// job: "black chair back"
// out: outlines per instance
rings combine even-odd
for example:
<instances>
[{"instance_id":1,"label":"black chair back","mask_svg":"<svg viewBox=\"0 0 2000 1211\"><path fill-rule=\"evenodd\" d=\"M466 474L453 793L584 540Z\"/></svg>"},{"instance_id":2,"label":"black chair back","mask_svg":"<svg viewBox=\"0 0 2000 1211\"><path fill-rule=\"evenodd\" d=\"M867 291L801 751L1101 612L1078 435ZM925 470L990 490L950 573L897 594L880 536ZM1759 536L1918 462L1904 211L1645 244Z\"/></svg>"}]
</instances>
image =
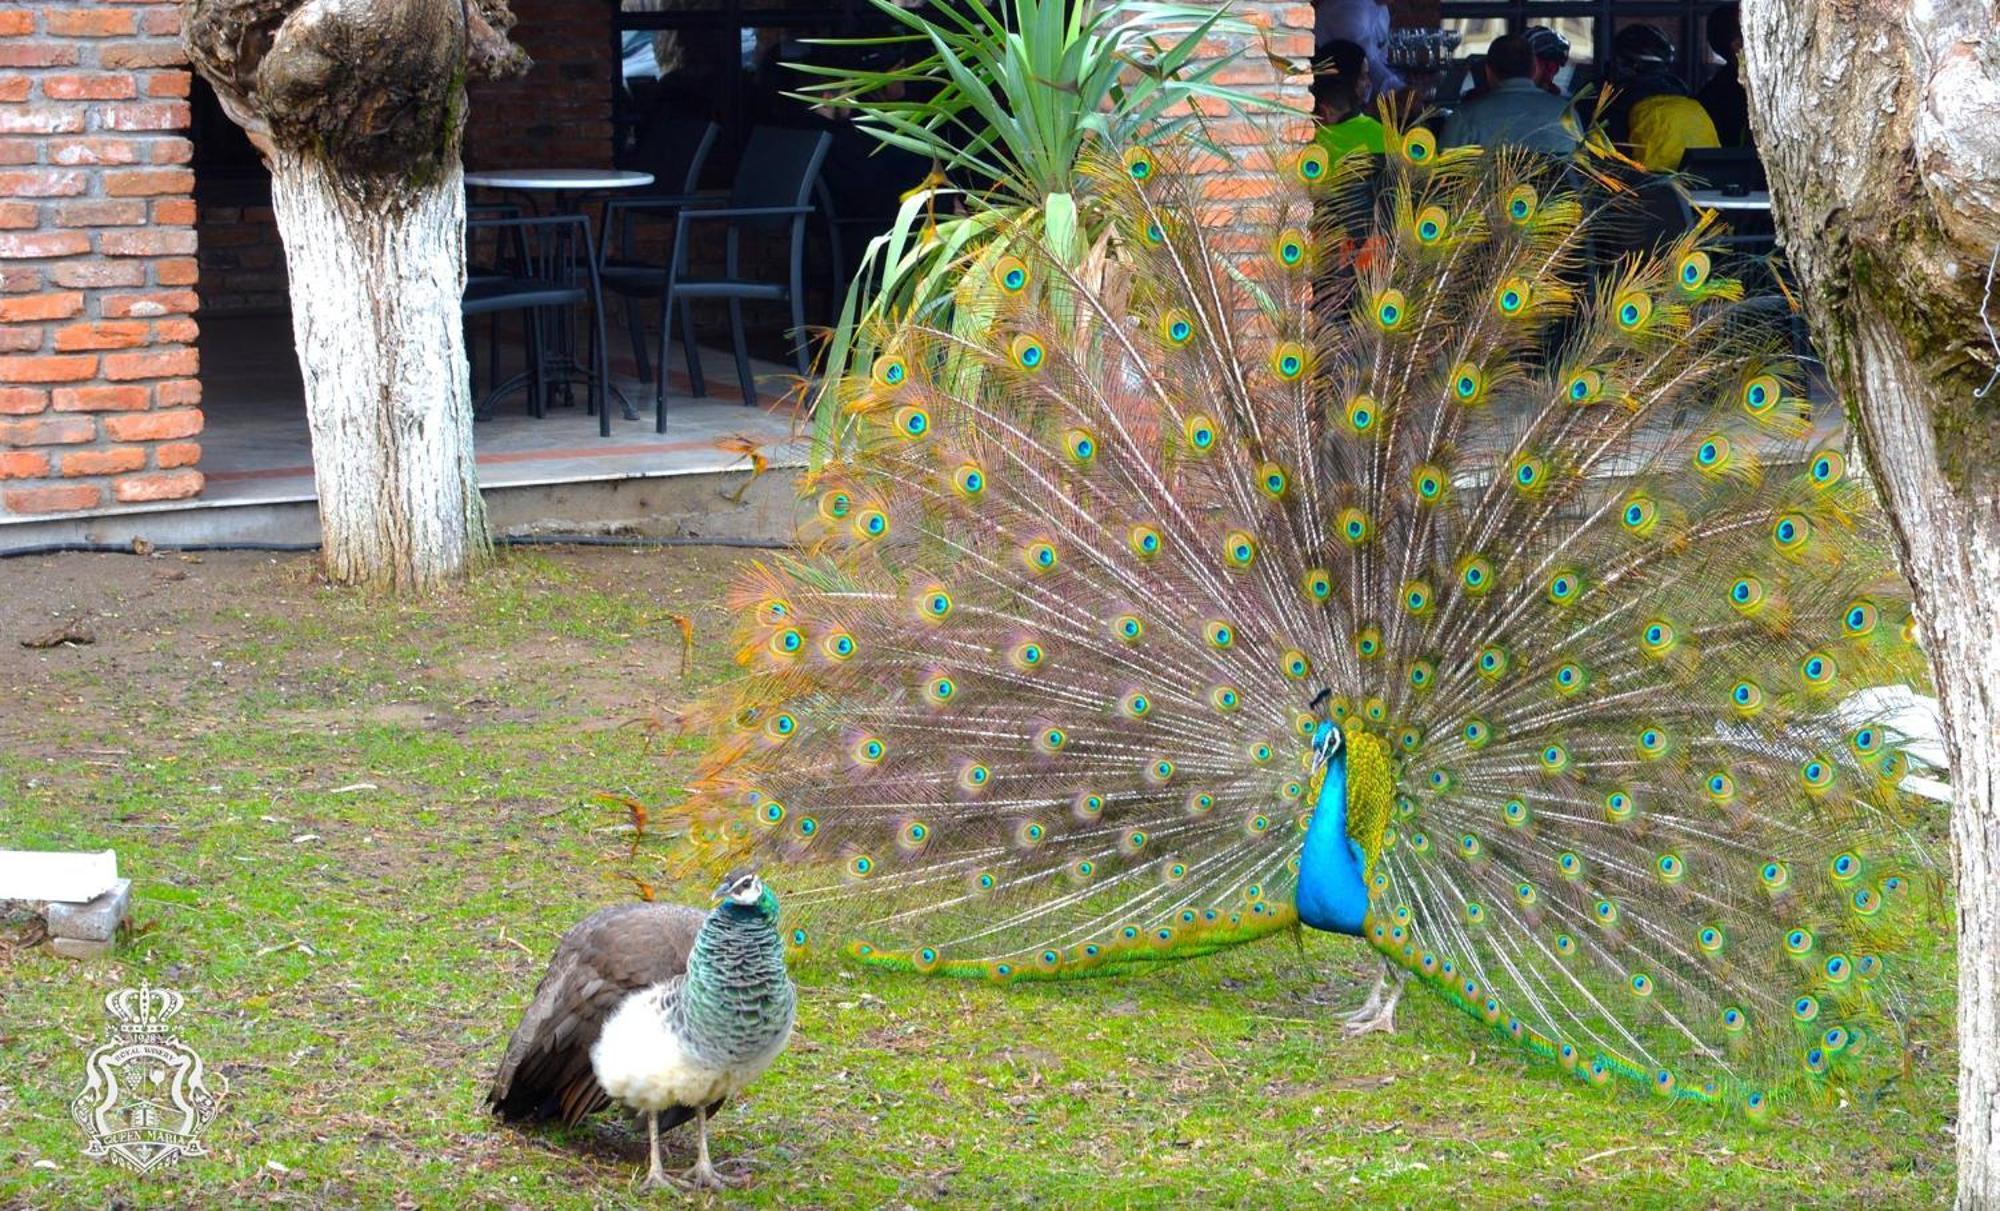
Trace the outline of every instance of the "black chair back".
<instances>
[{"instance_id":1,"label":"black chair back","mask_svg":"<svg viewBox=\"0 0 2000 1211\"><path fill-rule=\"evenodd\" d=\"M696 191L708 157L719 135L719 125L707 120L663 117L651 122L631 149L618 157L618 168L648 172L654 176L652 191L692 193Z\"/></svg>"},{"instance_id":2,"label":"black chair back","mask_svg":"<svg viewBox=\"0 0 2000 1211\"><path fill-rule=\"evenodd\" d=\"M732 209L763 207L801 207L812 205L814 186L830 150L833 138L824 131L755 127L742 153L727 205ZM746 229L781 230L790 224L789 218L782 216L772 218L740 220Z\"/></svg>"}]
</instances>

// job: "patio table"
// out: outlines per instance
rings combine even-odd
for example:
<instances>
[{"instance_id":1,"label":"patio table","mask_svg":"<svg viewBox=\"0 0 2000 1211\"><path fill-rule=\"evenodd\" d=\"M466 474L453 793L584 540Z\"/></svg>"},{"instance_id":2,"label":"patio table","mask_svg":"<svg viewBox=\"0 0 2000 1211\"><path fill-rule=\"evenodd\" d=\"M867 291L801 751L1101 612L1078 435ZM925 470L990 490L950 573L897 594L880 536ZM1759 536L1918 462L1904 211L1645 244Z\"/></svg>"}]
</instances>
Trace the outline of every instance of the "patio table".
<instances>
[{"instance_id":1,"label":"patio table","mask_svg":"<svg viewBox=\"0 0 2000 1211\"><path fill-rule=\"evenodd\" d=\"M1688 192L1692 206L1723 211L1769 212L1771 208L1769 191L1753 191L1738 195L1731 195L1717 189L1701 189Z\"/></svg>"},{"instance_id":2,"label":"patio table","mask_svg":"<svg viewBox=\"0 0 2000 1211\"><path fill-rule=\"evenodd\" d=\"M464 173L465 186L529 195L532 207L536 195L549 194L551 212L560 215L581 215L583 200L592 194L645 187L654 183L656 177L647 171L571 168L518 168ZM549 369L555 374L564 405L574 404L570 383L579 379L588 381L592 372L577 362L569 322L558 325L556 347ZM639 419L638 411L613 383L606 382L607 395L616 395L625 421ZM520 383L524 374L492 389L482 410ZM601 296L595 305L603 307Z\"/></svg>"}]
</instances>

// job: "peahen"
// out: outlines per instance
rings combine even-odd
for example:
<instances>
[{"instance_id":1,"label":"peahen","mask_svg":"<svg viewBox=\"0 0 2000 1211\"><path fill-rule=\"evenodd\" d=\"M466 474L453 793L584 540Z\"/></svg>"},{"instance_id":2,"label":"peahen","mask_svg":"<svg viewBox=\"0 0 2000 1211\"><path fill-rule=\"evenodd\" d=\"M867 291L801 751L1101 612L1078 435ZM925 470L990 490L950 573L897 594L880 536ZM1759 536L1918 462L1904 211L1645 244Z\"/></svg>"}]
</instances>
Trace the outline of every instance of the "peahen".
<instances>
[{"instance_id":1,"label":"peahen","mask_svg":"<svg viewBox=\"0 0 2000 1211\"><path fill-rule=\"evenodd\" d=\"M487 1098L494 1112L509 1121L543 1121L559 1117L570 1125L615 1101L647 1115L650 1152L648 1186L667 1185L659 1148L659 1133L693 1117L699 1131L698 1160L682 1177L697 1188L719 1189L725 1181L709 1162L708 1121L727 1099L759 1076L788 1044L796 1002L777 931L777 900L753 871L732 872L715 891L719 904L709 913L671 904L633 903L599 910L566 933L510 1041Z\"/></svg>"},{"instance_id":2,"label":"peahen","mask_svg":"<svg viewBox=\"0 0 2000 1211\"><path fill-rule=\"evenodd\" d=\"M813 519L796 552L750 572L734 591L743 671L697 705L717 747L690 803L692 861L782 860L797 867L795 947L840 949L875 967L1015 981L1126 971L1303 926L1366 939L1393 967L1351 1025L1386 1028L1403 975L1594 1085L1624 1075L1662 1094L1767 1114L1782 1090L1880 1089L1900 1067L1912 995L1906 951L1923 922L1932 868L1899 787L1906 763L1886 726L1843 724L1836 708L1855 687L1922 679L1910 606L1868 487L1813 419L1774 299L1747 300L1706 223L1650 252L1611 253L1633 242L1618 177L1593 163L1439 147L1423 128L1391 129L1387 158L1280 152L1233 184L1234 223L1157 149L1092 162L1096 199L1122 215L1114 255L1003 247L981 260L948 323L903 322L868 375L833 385L852 442L809 480Z\"/></svg>"}]
</instances>

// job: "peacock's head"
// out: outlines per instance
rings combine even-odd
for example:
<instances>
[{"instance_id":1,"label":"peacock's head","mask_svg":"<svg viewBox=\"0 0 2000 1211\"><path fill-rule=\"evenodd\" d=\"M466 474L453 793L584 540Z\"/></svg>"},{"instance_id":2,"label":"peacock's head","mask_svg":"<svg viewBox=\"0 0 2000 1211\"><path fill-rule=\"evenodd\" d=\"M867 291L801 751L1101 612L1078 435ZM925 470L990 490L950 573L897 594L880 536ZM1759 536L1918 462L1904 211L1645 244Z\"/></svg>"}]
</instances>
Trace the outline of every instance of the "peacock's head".
<instances>
[{"instance_id":1,"label":"peacock's head","mask_svg":"<svg viewBox=\"0 0 2000 1211\"><path fill-rule=\"evenodd\" d=\"M747 867L734 870L724 878L713 893L716 900L722 905L757 910L773 915L776 909L775 898L761 880L756 869Z\"/></svg>"}]
</instances>

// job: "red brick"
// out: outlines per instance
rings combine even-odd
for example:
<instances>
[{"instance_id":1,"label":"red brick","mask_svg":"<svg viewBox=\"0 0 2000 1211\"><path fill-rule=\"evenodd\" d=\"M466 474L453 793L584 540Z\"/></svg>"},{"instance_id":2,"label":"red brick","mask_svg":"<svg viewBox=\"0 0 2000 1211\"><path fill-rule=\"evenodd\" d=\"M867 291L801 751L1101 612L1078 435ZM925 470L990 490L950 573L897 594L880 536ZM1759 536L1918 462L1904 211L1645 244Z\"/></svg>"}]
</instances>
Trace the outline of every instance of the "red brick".
<instances>
[{"instance_id":1,"label":"red brick","mask_svg":"<svg viewBox=\"0 0 2000 1211\"><path fill-rule=\"evenodd\" d=\"M109 8L86 8L79 9L51 9L45 13L44 28L46 33L66 37L112 37L130 35L136 32L137 22L135 15L129 11Z\"/></svg>"},{"instance_id":2,"label":"red brick","mask_svg":"<svg viewBox=\"0 0 2000 1211\"><path fill-rule=\"evenodd\" d=\"M0 263L0 294L15 294L39 291L43 285L43 272L38 266Z\"/></svg>"},{"instance_id":3,"label":"red brick","mask_svg":"<svg viewBox=\"0 0 2000 1211\"><path fill-rule=\"evenodd\" d=\"M161 285L172 286L192 286L199 280L199 270L197 262L192 258L171 258L157 261L153 263L153 274L156 282Z\"/></svg>"},{"instance_id":4,"label":"red brick","mask_svg":"<svg viewBox=\"0 0 2000 1211\"><path fill-rule=\"evenodd\" d=\"M22 102L27 99L32 81L27 75L19 74L0 79L0 102Z\"/></svg>"},{"instance_id":5,"label":"red brick","mask_svg":"<svg viewBox=\"0 0 2000 1211\"><path fill-rule=\"evenodd\" d=\"M74 66L78 61L78 52L75 47L54 42L36 41L17 43L0 43L0 68L25 68Z\"/></svg>"},{"instance_id":6,"label":"red brick","mask_svg":"<svg viewBox=\"0 0 2000 1211\"><path fill-rule=\"evenodd\" d=\"M160 350L138 353L111 354L104 358L103 377L112 381L127 381L141 379L190 376L197 373L198 357L194 348Z\"/></svg>"},{"instance_id":7,"label":"red brick","mask_svg":"<svg viewBox=\"0 0 2000 1211\"><path fill-rule=\"evenodd\" d=\"M199 379L190 378L186 379L159 382L154 388L158 405L163 408L175 405L198 405L202 399L202 386Z\"/></svg>"},{"instance_id":8,"label":"red brick","mask_svg":"<svg viewBox=\"0 0 2000 1211\"><path fill-rule=\"evenodd\" d=\"M73 382L89 379L96 374L98 359L94 356L13 357L0 358L0 382L19 383L44 383Z\"/></svg>"},{"instance_id":9,"label":"red brick","mask_svg":"<svg viewBox=\"0 0 2000 1211\"><path fill-rule=\"evenodd\" d=\"M20 230L38 226L40 209L34 202L0 202L0 230Z\"/></svg>"},{"instance_id":10,"label":"red brick","mask_svg":"<svg viewBox=\"0 0 2000 1211\"><path fill-rule=\"evenodd\" d=\"M83 295L75 292L62 292L0 299L0 322L46 321L64 319L78 314L83 308Z\"/></svg>"},{"instance_id":11,"label":"red brick","mask_svg":"<svg viewBox=\"0 0 2000 1211\"><path fill-rule=\"evenodd\" d=\"M125 100L137 96L136 81L129 75L92 74L88 75L47 75L41 78L42 95L49 100Z\"/></svg>"},{"instance_id":12,"label":"red brick","mask_svg":"<svg viewBox=\"0 0 2000 1211\"><path fill-rule=\"evenodd\" d=\"M162 469L196 465L200 457L201 449L200 443L188 442L178 442L159 445L153 449L155 465Z\"/></svg>"},{"instance_id":13,"label":"red brick","mask_svg":"<svg viewBox=\"0 0 2000 1211\"><path fill-rule=\"evenodd\" d=\"M34 15L31 11L9 10L0 13L0 37L20 37L34 33Z\"/></svg>"},{"instance_id":14,"label":"red brick","mask_svg":"<svg viewBox=\"0 0 2000 1211\"><path fill-rule=\"evenodd\" d=\"M146 223L147 203L140 199L124 200L95 200L65 203L56 208L56 225L68 228L121 225L127 227Z\"/></svg>"},{"instance_id":15,"label":"red brick","mask_svg":"<svg viewBox=\"0 0 2000 1211\"><path fill-rule=\"evenodd\" d=\"M143 103L107 105L98 109L100 125L106 129L128 131L154 131L187 129L190 124L190 106L184 102L149 102Z\"/></svg>"},{"instance_id":16,"label":"red brick","mask_svg":"<svg viewBox=\"0 0 2000 1211\"><path fill-rule=\"evenodd\" d=\"M51 140L48 144L51 164L71 166L120 165L140 162L142 146L137 140L93 137L67 140Z\"/></svg>"},{"instance_id":17,"label":"red brick","mask_svg":"<svg viewBox=\"0 0 2000 1211\"><path fill-rule=\"evenodd\" d=\"M79 450L61 454L59 468L62 476L68 478L88 476L120 474L141 469L146 465L147 457L144 449L136 446L127 446L105 449Z\"/></svg>"},{"instance_id":18,"label":"red brick","mask_svg":"<svg viewBox=\"0 0 2000 1211\"><path fill-rule=\"evenodd\" d=\"M70 325L56 330L55 347L58 352L133 348L146 343L150 327L143 321L128 320Z\"/></svg>"},{"instance_id":19,"label":"red brick","mask_svg":"<svg viewBox=\"0 0 2000 1211\"><path fill-rule=\"evenodd\" d=\"M0 444L29 447L85 443L96 438L96 425L90 418L69 416L42 419L6 422L0 422Z\"/></svg>"},{"instance_id":20,"label":"red brick","mask_svg":"<svg viewBox=\"0 0 2000 1211\"><path fill-rule=\"evenodd\" d=\"M49 475L50 463L47 455L39 452L17 451L0 451L0 480L39 478Z\"/></svg>"},{"instance_id":21,"label":"red brick","mask_svg":"<svg viewBox=\"0 0 2000 1211\"><path fill-rule=\"evenodd\" d=\"M53 391L53 405L56 411L66 412L144 411L152 405L152 391L146 386L136 385L106 386L98 385L73 388L58 388Z\"/></svg>"},{"instance_id":22,"label":"red brick","mask_svg":"<svg viewBox=\"0 0 2000 1211\"><path fill-rule=\"evenodd\" d=\"M133 503L190 498L197 495L204 485L204 476L199 471L189 470L172 471L127 476L114 482L114 496L121 502Z\"/></svg>"},{"instance_id":23,"label":"red brick","mask_svg":"<svg viewBox=\"0 0 2000 1211\"><path fill-rule=\"evenodd\" d=\"M192 229L154 228L134 230L107 231L98 236L98 250L104 256L146 256L150 257L193 254L197 248L196 234Z\"/></svg>"},{"instance_id":24,"label":"red brick","mask_svg":"<svg viewBox=\"0 0 2000 1211\"><path fill-rule=\"evenodd\" d=\"M194 174L188 169L157 169L153 170L136 170L105 173L103 177L105 194L115 197L148 196L168 194L186 195L192 192Z\"/></svg>"},{"instance_id":25,"label":"red brick","mask_svg":"<svg viewBox=\"0 0 2000 1211\"><path fill-rule=\"evenodd\" d=\"M142 287L146 285L147 273L145 263L136 261L126 262L89 259L59 263L51 268L50 277L59 285L72 288L119 287Z\"/></svg>"},{"instance_id":26,"label":"red brick","mask_svg":"<svg viewBox=\"0 0 2000 1211\"><path fill-rule=\"evenodd\" d=\"M190 408L168 411L141 412L104 417L105 434L111 440L125 442L158 441L193 437L202 431L204 422L203 412Z\"/></svg>"},{"instance_id":27,"label":"red brick","mask_svg":"<svg viewBox=\"0 0 2000 1211\"><path fill-rule=\"evenodd\" d=\"M0 234L0 258L29 259L71 256L89 251L90 239L86 233L75 231L39 231L31 233Z\"/></svg>"},{"instance_id":28,"label":"red brick","mask_svg":"<svg viewBox=\"0 0 2000 1211\"><path fill-rule=\"evenodd\" d=\"M199 336L199 326L194 320L185 316L177 316L160 320L153 325L153 339L160 343L192 344Z\"/></svg>"},{"instance_id":29,"label":"red brick","mask_svg":"<svg viewBox=\"0 0 2000 1211\"><path fill-rule=\"evenodd\" d=\"M133 294L106 294L99 298L99 313L108 319L155 316L173 313L191 313L199 306L199 296L193 291L180 290Z\"/></svg>"},{"instance_id":30,"label":"red brick","mask_svg":"<svg viewBox=\"0 0 2000 1211\"><path fill-rule=\"evenodd\" d=\"M109 69L134 69L178 66L186 62L185 55L178 43L159 41L140 41L106 46L99 50L98 59L100 66Z\"/></svg>"},{"instance_id":31,"label":"red brick","mask_svg":"<svg viewBox=\"0 0 2000 1211\"><path fill-rule=\"evenodd\" d=\"M41 351L44 341L44 328L40 325L10 325L0 327L0 353L33 353Z\"/></svg>"},{"instance_id":32,"label":"red brick","mask_svg":"<svg viewBox=\"0 0 2000 1211\"><path fill-rule=\"evenodd\" d=\"M191 90L191 74L185 70L152 74L145 79L145 94L150 97L163 98L188 98Z\"/></svg>"},{"instance_id":33,"label":"red brick","mask_svg":"<svg viewBox=\"0 0 2000 1211\"><path fill-rule=\"evenodd\" d=\"M17 139L0 139L0 166L19 166L38 163L41 142L37 140ZM0 93L4 94L7 82L0 78ZM0 95L0 102L8 99L4 95Z\"/></svg>"},{"instance_id":34,"label":"red brick","mask_svg":"<svg viewBox=\"0 0 2000 1211\"><path fill-rule=\"evenodd\" d=\"M162 199L152 203L152 221L157 224L168 226L192 226L196 219L196 206L192 199Z\"/></svg>"},{"instance_id":35,"label":"red brick","mask_svg":"<svg viewBox=\"0 0 2000 1211\"><path fill-rule=\"evenodd\" d=\"M102 489L94 485L75 484L49 487L7 490L2 498L10 511L17 513L51 513L90 509L99 505L103 496Z\"/></svg>"},{"instance_id":36,"label":"red brick","mask_svg":"<svg viewBox=\"0 0 2000 1211\"><path fill-rule=\"evenodd\" d=\"M163 6L146 12L141 19L142 32L153 37L178 37L182 28L178 6Z\"/></svg>"},{"instance_id":37,"label":"red brick","mask_svg":"<svg viewBox=\"0 0 2000 1211\"><path fill-rule=\"evenodd\" d=\"M27 387L0 388L0 415L32 415L46 410L50 396L48 389Z\"/></svg>"},{"instance_id":38,"label":"red brick","mask_svg":"<svg viewBox=\"0 0 2000 1211\"><path fill-rule=\"evenodd\" d=\"M149 162L158 165L178 165L190 163L192 159L192 142L185 138L156 138L149 140Z\"/></svg>"},{"instance_id":39,"label":"red brick","mask_svg":"<svg viewBox=\"0 0 2000 1211\"><path fill-rule=\"evenodd\" d=\"M0 172L0 196L21 197L44 197L75 196L83 193L88 185L88 176L79 170L50 168ZM0 117L6 112L0 109Z\"/></svg>"},{"instance_id":40,"label":"red brick","mask_svg":"<svg viewBox=\"0 0 2000 1211\"><path fill-rule=\"evenodd\" d=\"M25 107L10 106L0 110L0 133L44 134L81 132L84 128L84 110L77 108L59 108L35 106ZM0 44L0 50L4 50L4 44Z\"/></svg>"}]
</instances>

